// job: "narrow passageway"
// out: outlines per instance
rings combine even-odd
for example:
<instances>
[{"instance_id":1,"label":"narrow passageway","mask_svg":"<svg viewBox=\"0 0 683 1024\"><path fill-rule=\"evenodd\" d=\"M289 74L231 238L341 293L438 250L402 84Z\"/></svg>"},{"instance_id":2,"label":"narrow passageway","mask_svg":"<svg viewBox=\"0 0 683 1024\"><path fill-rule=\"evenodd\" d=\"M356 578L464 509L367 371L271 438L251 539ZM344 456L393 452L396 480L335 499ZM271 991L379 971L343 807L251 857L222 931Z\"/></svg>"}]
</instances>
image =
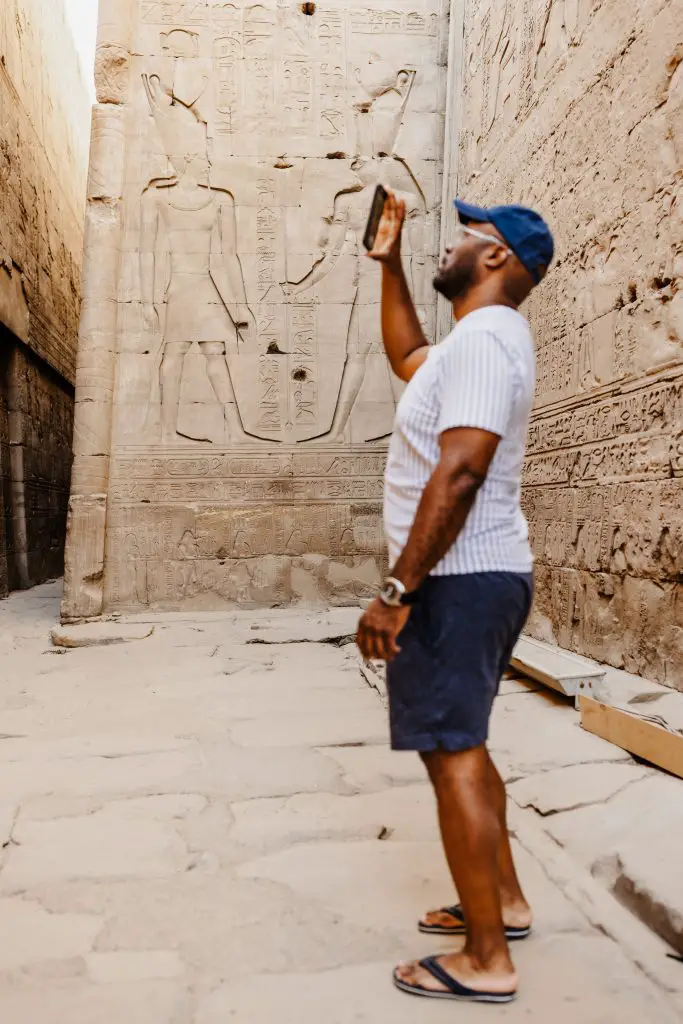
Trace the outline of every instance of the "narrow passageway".
<instances>
[{"instance_id":1,"label":"narrow passageway","mask_svg":"<svg viewBox=\"0 0 683 1024\"><path fill-rule=\"evenodd\" d=\"M453 898L438 842L432 797L417 757L389 752L384 706L359 669L355 647L338 640L353 629L354 610L159 617L149 637L127 643L69 649L51 646L48 633L58 616L58 586L51 585L13 597L0 607L1 732L0 1003L5 1024L94 1024L219 1024L229 1020L260 1024L444 1021L452 1019L453 1007L420 1003L392 989L391 970L396 961L449 948L449 942L417 934L418 915ZM495 1012L505 1021L665 1024L679 1020L683 1001L670 991L681 968L661 954L661 977L652 973L652 936L642 927L644 970L634 965L632 949L611 939L592 881L580 865L548 858L525 812L514 807L517 856L537 916L534 936L514 950L523 984L518 1002ZM553 724L563 710L517 681L506 681L498 701L492 742L501 769L527 787L566 756L626 769L617 750L579 731L567 740L566 725ZM478 1019L480 1008L457 1008L463 1020Z\"/></svg>"}]
</instances>

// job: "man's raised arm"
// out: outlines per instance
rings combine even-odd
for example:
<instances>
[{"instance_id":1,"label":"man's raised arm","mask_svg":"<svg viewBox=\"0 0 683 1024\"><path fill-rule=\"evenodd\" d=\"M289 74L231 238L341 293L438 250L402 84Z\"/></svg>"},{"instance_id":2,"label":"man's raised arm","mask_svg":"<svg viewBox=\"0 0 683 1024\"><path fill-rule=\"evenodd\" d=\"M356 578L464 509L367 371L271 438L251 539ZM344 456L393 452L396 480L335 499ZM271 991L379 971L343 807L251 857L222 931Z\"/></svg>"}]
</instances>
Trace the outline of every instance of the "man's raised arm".
<instances>
[{"instance_id":1,"label":"man's raised arm","mask_svg":"<svg viewBox=\"0 0 683 1024\"><path fill-rule=\"evenodd\" d=\"M382 291L381 314L384 347L393 371L401 380L408 381L426 359L429 348L415 309L403 268L401 256L401 235L406 212L405 203L390 193L387 200L379 226L375 245L368 255L382 265Z\"/></svg>"}]
</instances>

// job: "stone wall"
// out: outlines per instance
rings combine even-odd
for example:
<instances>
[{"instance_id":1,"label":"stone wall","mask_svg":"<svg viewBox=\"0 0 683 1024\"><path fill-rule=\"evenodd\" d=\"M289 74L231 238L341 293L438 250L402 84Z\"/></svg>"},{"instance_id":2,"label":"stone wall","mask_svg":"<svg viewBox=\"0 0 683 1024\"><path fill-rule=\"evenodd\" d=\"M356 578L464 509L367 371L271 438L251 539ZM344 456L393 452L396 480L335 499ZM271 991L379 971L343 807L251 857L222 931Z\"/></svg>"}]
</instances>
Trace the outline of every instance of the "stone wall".
<instances>
[{"instance_id":1,"label":"stone wall","mask_svg":"<svg viewBox=\"0 0 683 1024\"><path fill-rule=\"evenodd\" d=\"M102 0L97 64L98 100L93 124L72 490L64 617L70 619L114 609L220 607L233 604L352 603L374 592L386 560L381 529L382 471L399 388L381 351L378 268L363 257L361 239L375 186L380 180L406 196L409 208L407 266L427 333L435 336L435 301L430 285L438 245L448 17L446 0L400 5L384 0L221 2L212 0Z\"/></svg>"},{"instance_id":2,"label":"stone wall","mask_svg":"<svg viewBox=\"0 0 683 1024\"><path fill-rule=\"evenodd\" d=\"M26 586L61 572L69 478L73 384L75 378L89 105L73 42L65 21L61 0L5 0L0 6L0 305L0 505L0 596L13 587Z\"/></svg>"},{"instance_id":3,"label":"stone wall","mask_svg":"<svg viewBox=\"0 0 683 1024\"><path fill-rule=\"evenodd\" d=\"M538 207L550 220L558 243L557 263L529 305L537 340L539 372L524 495L537 561L537 603L530 627L532 635L683 689L683 338L681 159L683 148L683 3L679 0L473 0L456 6L455 18L464 19L463 102L457 114L462 131L457 178L459 194L473 202L523 202Z\"/></svg>"}]
</instances>

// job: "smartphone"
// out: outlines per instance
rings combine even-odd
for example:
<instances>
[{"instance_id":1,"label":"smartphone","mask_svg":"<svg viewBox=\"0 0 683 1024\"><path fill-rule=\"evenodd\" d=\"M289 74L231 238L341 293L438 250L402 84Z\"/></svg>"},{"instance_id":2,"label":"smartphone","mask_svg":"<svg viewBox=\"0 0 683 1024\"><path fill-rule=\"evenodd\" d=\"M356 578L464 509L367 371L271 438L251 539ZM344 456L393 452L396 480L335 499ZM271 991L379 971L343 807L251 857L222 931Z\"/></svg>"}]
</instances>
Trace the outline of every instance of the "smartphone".
<instances>
[{"instance_id":1,"label":"smartphone","mask_svg":"<svg viewBox=\"0 0 683 1024\"><path fill-rule=\"evenodd\" d=\"M387 192L382 185L377 185L373 199L363 241L364 247L370 252L374 247L380 222L388 196Z\"/></svg>"}]
</instances>

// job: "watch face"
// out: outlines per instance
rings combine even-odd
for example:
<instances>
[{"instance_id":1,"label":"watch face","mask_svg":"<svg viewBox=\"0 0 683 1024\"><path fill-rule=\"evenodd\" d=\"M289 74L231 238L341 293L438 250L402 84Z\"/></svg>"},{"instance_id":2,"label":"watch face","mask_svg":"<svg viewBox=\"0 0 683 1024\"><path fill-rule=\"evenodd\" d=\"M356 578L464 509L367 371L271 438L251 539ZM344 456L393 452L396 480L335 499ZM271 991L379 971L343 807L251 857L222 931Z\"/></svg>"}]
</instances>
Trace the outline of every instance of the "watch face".
<instances>
[{"instance_id":1,"label":"watch face","mask_svg":"<svg viewBox=\"0 0 683 1024\"><path fill-rule=\"evenodd\" d=\"M400 603L401 596L399 590L393 583L387 582L384 586L382 592L384 598L387 603L394 604Z\"/></svg>"}]
</instances>

